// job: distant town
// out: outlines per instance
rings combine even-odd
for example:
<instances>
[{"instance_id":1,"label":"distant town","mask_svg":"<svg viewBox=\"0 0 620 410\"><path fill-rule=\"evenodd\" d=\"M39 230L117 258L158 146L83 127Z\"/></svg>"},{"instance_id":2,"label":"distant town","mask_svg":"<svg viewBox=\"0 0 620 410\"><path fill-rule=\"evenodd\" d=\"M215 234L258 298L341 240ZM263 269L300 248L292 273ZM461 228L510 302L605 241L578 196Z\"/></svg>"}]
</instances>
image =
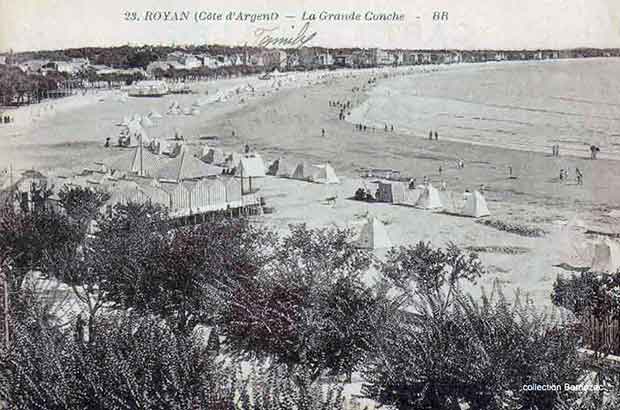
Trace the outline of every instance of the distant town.
<instances>
[{"instance_id":1,"label":"distant town","mask_svg":"<svg viewBox=\"0 0 620 410\"><path fill-rule=\"evenodd\" d=\"M503 61L517 61L620 56L620 48L610 49L583 48L560 50L442 50L362 49L358 48L334 49L319 47L305 47L297 49L282 49L213 45L191 46L127 46L116 47L88 47L62 50L9 53L0 54L0 105L11 106L35 103L43 99L69 95L80 89L113 88L148 79L161 80L186 81L257 74L274 71L304 71L320 69L363 68L433 64L452 64Z\"/></svg>"}]
</instances>

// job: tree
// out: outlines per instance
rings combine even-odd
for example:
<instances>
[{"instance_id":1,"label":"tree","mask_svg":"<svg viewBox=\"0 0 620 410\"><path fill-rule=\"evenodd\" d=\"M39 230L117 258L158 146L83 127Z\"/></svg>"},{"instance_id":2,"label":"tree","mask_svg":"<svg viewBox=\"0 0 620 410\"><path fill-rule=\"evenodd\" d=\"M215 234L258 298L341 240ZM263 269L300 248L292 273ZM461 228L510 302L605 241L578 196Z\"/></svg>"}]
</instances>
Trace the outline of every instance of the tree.
<instances>
[{"instance_id":1,"label":"tree","mask_svg":"<svg viewBox=\"0 0 620 410\"><path fill-rule=\"evenodd\" d=\"M98 341L85 345L68 334L55 330L30 326L39 320L23 321L16 326L16 337L12 350L5 354L0 372L0 397L11 409L100 409L125 408L185 410L195 408L221 410L234 408L234 380L230 375L235 372L208 353L200 337L178 335L164 323L154 318L142 318L132 314L118 313L98 322L97 327Z\"/></svg>"},{"instance_id":2,"label":"tree","mask_svg":"<svg viewBox=\"0 0 620 410\"><path fill-rule=\"evenodd\" d=\"M529 303L521 304L518 296L513 304L509 303L496 286L491 296L484 295L479 302L463 292L460 285L463 281L470 282L481 276L483 269L475 254L465 255L452 244L445 250L431 248L427 243L391 252L381 270L391 299L401 308L385 319L366 362L364 374L369 382L365 387L365 394L383 404L394 406L398 409L459 409L463 403L473 409L520 408L552 408L561 399L571 399L571 392L553 392L525 391L522 386L533 384L551 384L576 383L582 373L576 350L577 338L572 334L558 331L558 323L554 318L536 312Z\"/></svg>"},{"instance_id":3,"label":"tree","mask_svg":"<svg viewBox=\"0 0 620 410\"><path fill-rule=\"evenodd\" d=\"M291 226L291 234L276 244L273 258L254 282L245 284L226 296L230 301L223 319L222 328L229 349L243 357L254 359L268 358L286 367L294 378L296 371L308 374L312 382L325 372L336 375L353 370L362 358L374 335L371 313L377 304L377 297L371 289L363 283L363 275L369 268L371 259L367 253L356 248L352 242L350 231L337 229L308 229L305 225Z\"/></svg>"}]
</instances>

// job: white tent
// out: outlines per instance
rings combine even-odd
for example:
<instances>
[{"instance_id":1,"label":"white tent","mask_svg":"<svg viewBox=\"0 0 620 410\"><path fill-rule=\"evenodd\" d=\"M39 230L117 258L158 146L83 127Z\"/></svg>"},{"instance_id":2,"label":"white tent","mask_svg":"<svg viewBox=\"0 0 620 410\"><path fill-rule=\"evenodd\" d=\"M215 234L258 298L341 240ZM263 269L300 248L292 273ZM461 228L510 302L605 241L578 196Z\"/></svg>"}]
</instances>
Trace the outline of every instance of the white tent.
<instances>
[{"instance_id":1,"label":"white tent","mask_svg":"<svg viewBox=\"0 0 620 410\"><path fill-rule=\"evenodd\" d=\"M595 272L604 272L615 273L620 267L620 245L617 241L613 241L609 239L605 239L594 245L594 256L592 260L591 270Z\"/></svg>"},{"instance_id":2,"label":"white tent","mask_svg":"<svg viewBox=\"0 0 620 410\"><path fill-rule=\"evenodd\" d=\"M389 248L393 246L384 226L376 217L369 217L362 228L356 244L358 247L366 249L374 249Z\"/></svg>"},{"instance_id":3,"label":"white tent","mask_svg":"<svg viewBox=\"0 0 620 410\"><path fill-rule=\"evenodd\" d=\"M430 183L426 185L415 205L416 207L424 209L437 209L443 207L438 191Z\"/></svg>"},{"instance_id":4,"label":"white tent","mask_svg":"<svg viewBox=\"0 0 620 410\"><path fill-rule=\"evenodd\" d=\"M146 127L153 127L154 125L154 124L148 116L144 116L141 120L140 122L141 126Z\"/></svg>"},{"instance_id":5,"label":"white tent","mask_svg":"<svg viewBox=\"0 0 620 410\"><path fill-rule=\"evenodd\" d=\"M310 181L315 173L318 172L316 168L309 164L304 162L300 162L295 168L289 178L301 180Z\"/></svg>"},{"instance_id":6,"label":"white tent","mask_svg":"<svg viewBox=\"0 0 620 410\"><path fill-rule=\"evenodd\" d=\"M225 156L223 150L222 150L218 148L210 148L207 152L207 154L202 156L200 159L205 162L217 165L223 164L225 161Z\"/></svg>"},{"instance_id":7,"label":"white tent","mask_svg":"<svg viewBox=\"0 0 620 410\"><path fill-rule=\"evenodd\" d=\"M272 175L282 177L290 177L294 171L295 167L293 163L283 158L278 158L271 164L267 173L268 175Z\"/></svg>"},{"instance_id":8,"label":"white tent","mask_svg":"<svg viewBox=\"0 0 620 410\"><path fill-rule=\"evenodd\" d=\"M490 214L484 197L479 191L475 191L465 196L464 207L461 212L462 215L477 218L491 215Z\"/></svg>"},{"instance_id":9,"label":"white tent","mask_svg":"<svg viewBox=\"0 0 620 410\"><path fill-rule=\"evenodd\" d=\"M313 165L316 170L312 176L311 180L317 183L332 184L336 184L341 183L335 172L332 166L328 162L327 164Z\"/></svg>"}]
</instances>

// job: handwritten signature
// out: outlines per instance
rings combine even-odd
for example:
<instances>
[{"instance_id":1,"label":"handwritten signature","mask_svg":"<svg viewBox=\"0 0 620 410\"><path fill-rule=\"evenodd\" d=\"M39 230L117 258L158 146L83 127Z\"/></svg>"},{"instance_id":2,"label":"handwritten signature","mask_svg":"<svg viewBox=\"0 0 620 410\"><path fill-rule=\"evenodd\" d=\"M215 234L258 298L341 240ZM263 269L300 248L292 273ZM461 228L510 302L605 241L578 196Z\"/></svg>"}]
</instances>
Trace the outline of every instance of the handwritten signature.
<instances>
[{"instance_id":1,"label":"handwritten signature","mask_svg":"<svg viewBox=\"0 0 620 410\"><path fill-rule=\"evenodd\" d=\"M259 47L283 47L296 49L302 47L312 40L317 34L317 32L310 32L310 23L306 22L294 36L290 36L277 35L281 27L277 26L272 28L257 28L254 32L257 41L256 45Z\"/></svg>"}]
</instances>

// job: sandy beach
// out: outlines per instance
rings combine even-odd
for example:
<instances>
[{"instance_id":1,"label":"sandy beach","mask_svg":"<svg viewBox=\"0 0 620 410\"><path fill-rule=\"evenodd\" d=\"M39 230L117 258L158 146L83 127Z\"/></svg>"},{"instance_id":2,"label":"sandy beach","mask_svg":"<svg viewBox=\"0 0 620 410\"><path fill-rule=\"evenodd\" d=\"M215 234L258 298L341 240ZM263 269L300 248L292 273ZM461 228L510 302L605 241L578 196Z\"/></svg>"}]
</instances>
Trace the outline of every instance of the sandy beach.
<instances>
[{"instance_id":1,"label":"sandy beach","mask_svg":"<svg viewBox=\"0 0 620 410\"><path fill-rule=\"evenodd\" d=\"M609 231L620 221L609 213L620 205L620 190L614 189L620 173L615 161L604 159L593 161L583 156L552 157L550 153L534 152L445 140L429 141L425 132L411 132L357 131L352 123L338 119L338 109L329 106L329 101L349 101L362 105L369 95L354 88L367 86L368 79L377 77L379 87L385 80L382 73L370 70L294 81L274 89L273 83L249 78L199 84L195 87L199 94L166 96L162 98L129 98L122 102L114 92L103 94L94 101L71 106L26 127L0 128L0 165L17 169L37 168L42 170L81 169L118 154L122 148L103 148L105 137L118 135L120 119L135 113L143 115L154 109L163 115L172 101L176 100L183 106L189 106L198 98L219 93L230 97L201 106L197 116L167 116L148 131L150 136L170 138L176 129L184 135L188 145L198 146L205 143L198 136L219 136L219 146L229 151L240 151L245 142L269 160L282 156L293 161L330 162L343 182L338 185L321 185L270 177L261 180L261 189L268 205L276 211L256 220L284 231L289 224L305 222L312 226L357 226L365 214L373 214L383 221L394 245L414 244L419 241L430 241L438 247L454 241L458 246L492 250L479 253L490 272L483 284L489 287L495 278L503 284L506 295L518 288L530 294L536 304L547 307L555 275L568 273L554 265L564 262L580 267L592 257L582 244L596 239L585 234L586 229ZM493 219L540 228L548 232L544 237L524 237L483 225L471 219L381 203L365 203L348 200L358 187L371 183L360 178L358 169L363 167L392 168L419 181L426 175L435 185L444 179L449 190L458 193L484 185L486 197ZM584 185L577 185L574 178L576 166L584 173ZM237 94L229 91L252 84L255 91ZM568 169L570 179L564 183L558 180L560 169ZM338 195L335 207L323 203L324 198ZM448 67L453 77L460 67ZM410 76L425 75L421 68ZM465 166L461 169L455 165L461 159ZM509 178L510 165L515 178Z\"/></svg>"}]
</instances>

